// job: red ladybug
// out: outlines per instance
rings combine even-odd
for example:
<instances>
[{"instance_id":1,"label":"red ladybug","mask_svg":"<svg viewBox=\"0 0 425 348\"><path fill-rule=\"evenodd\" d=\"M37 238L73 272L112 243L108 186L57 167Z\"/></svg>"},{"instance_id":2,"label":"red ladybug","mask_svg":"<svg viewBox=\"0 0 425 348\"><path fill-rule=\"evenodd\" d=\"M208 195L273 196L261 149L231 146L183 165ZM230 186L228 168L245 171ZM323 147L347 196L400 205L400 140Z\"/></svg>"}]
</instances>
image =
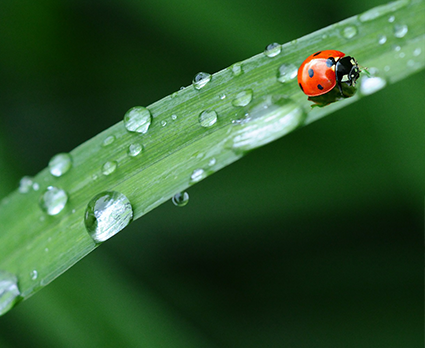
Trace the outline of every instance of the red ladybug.
<instances>
[{"instance_id":1,"label":"red ladybug","mask_svg":"<svg viewBox=\"0 0 425 348\"><path fill-rule=\"evenodd\" d=\"M356 60L352 56L347 56L342 52L335 50L319 51L311 55L303 62L298 70L298 82L301 89L306 95L312 97L324 95L330 91L336 86L338 86L339 91L343 97L347 97L343 91L342 83L345 83L349 86L353 86L361 73Z\"/></svg>"}]
</instances>

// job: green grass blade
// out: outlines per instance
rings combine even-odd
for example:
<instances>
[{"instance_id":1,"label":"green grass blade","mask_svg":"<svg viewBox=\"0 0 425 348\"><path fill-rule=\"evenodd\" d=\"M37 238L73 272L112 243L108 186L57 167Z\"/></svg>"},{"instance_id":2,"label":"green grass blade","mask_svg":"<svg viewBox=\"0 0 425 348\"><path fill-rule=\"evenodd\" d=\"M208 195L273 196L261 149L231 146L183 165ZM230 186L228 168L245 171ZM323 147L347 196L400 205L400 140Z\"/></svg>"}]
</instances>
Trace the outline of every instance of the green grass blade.
<instances>
[{"instance_id":1,"label":"green grass blade","mask_svg":"<svg viewBox=\"0 0 425 348\"><path fill-rule=\"evenodd\" d=\"M36 186L26 193L14 192L0 203L0 269L16 276L22 300L53 280L96 247L85 228L83 218L87 203L97 194L108 189L124 193L132 204L135 220L188 187L240 158L249 151L276 139L293 130L321 118L367 95L423 69L425 65L425 28L423 24L425 6L423 0L409 1L400 0L374 9L323 29L282 46L279 54L270 58L262 53L214 74L210 82L199 90L189 86L147 107L154 119L147 133L142 135L128 132L121 121L70 152L72 159L72 170L60 177L53 177L47 168L33 178ZM312 108L299 88L293 74L302 61L311 53L323 49L337 49L354 56L362 66L368 67L372 77L363 76L359 83L360 87L356 96L323 108ZM40 194L49 186L60 187L68 193L69 200L62 212L54 216L46 215L39 207ZM204 110L217 112L217 122L209 127L200 126L199 117ZM118 167L109 175L102 175L102 166L109 161L115 161ZM127 155L131 144L141 144L144 150L135 158ZM8 309L1 310L2 295L0 291L0 314ZM279 71L288 73L278 80ZM115 140L109 144L104 143L106 138ZM252 117L243 118L248 111Z\"/></svg>"}]
</instances>

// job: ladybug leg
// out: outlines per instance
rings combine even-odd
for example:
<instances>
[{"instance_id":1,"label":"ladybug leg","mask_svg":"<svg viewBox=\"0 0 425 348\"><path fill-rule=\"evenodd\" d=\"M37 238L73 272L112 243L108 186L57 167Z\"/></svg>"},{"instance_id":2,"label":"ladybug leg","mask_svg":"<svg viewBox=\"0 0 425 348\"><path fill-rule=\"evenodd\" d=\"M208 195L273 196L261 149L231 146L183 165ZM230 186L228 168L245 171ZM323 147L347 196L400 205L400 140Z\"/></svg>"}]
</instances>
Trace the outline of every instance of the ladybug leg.
<instances>
[{"instance_id":1,"label":"ladybug leg","mask_svg":"<svg viewBox=\"0 0 425 348\"><path fill-rule=\"evenodd\" d=\"M340 92L343 97L347 97L346 96L343 92L342 88L341 81L338 81L337 84L338 88Z\"/></svg>"}]
</instances>

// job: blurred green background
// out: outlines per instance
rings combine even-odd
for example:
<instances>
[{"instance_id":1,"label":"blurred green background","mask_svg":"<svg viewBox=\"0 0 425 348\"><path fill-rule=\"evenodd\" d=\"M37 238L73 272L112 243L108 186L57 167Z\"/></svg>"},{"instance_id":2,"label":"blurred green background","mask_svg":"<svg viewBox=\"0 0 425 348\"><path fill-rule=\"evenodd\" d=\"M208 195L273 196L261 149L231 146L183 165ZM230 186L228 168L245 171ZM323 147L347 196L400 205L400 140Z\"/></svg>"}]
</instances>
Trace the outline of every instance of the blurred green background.
<instances>
[{"instance_id":1,"label":"blurred green background","mask_svg":"<svg viewBox=\"0 0 425 348\"><path fill-rule=\"evenodd\" d=\"M424 73L420 73L366 98L326 118L249 154L243 159L189 189L190 203L182 209L166 203L137 221L82 260L54 282L0 318L0 347L395 347L423 347L423 251L422 229L424 168L423 157ZM0 199L16 188L22 175L36 175L54 154L68 151L122 119L126 110L135 105L147 105L191 83L192 78L199 70L212 73L258 53L270 42L284 43L385 2L373 0L351 2L252 0L106 1L84 0L1 0L0 5Z\"/></svg>"}]
</instances>

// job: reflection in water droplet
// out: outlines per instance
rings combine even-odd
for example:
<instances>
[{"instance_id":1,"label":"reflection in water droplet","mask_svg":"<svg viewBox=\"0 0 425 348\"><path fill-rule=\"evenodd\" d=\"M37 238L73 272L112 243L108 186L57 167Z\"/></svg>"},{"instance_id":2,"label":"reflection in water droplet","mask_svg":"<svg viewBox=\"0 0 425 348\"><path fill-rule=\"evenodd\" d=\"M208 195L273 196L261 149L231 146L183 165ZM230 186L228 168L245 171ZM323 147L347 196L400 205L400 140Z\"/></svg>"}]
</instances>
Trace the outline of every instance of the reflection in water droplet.
<instances>
[{"instance_id":1,"label":"reflection in water droplet","mask_svg":"<svg viewBox=\"0 0 425 348\"><path fill-rule=\"evenodd\" d=\"M103 144L104 148L105 147L112 144L115 140L116 139L114 135L112 135L108 136L108 137L104 139Z\"/></svg>"},{"instance_id":2,"label":"reflection in water droplet","mask_svg":"<svg viewBox=\"0 0 425 348\"><path fill-rule=\"evenodd\" d=\"M209 127L213 125L217 122L217 113L213 110L206 110L202 112L201 112L198 119L201 126L204 127Z\"/></svg>"},{"instance_id":3,"label":"reflection in water droplet","mask_svg":"<svg viewBox=\"0 0 425 348\"><path fill-rule=\"evenodd\" d=\"M357 28L353 26L348 26L343 29L343 36L348 39L350 39L357 35Z\"/></svg>"},{"instance_id":4,"label":"reflection in water droplet","mask_svg":"<svg viewBox=\"0 0 425 348\"><path fill-rule=\"evenodd\" d=\"M198 182L205 178L206 177L206 173L203 169L199 168L194 170L191 175L190 180L193 183Z\"/></svg>"},{"instance_id":5,"label":"reflection in water droplet","mask_svg":"<svg viewBox=\"0 0 425 348\"><path fill-rule=\"evenodd\" d=\"M267 45L265 49L264 53L266 56L271 58L277 56L281 51L281 45L277 43L272 43L268 45Z\"/></svg>"},{"instance_id":6,"label":"reflection in water droplet","mask_svg":"<svg viewBox=\"0 0 425 348\"><path fill-rule=\"evenodd\" d=\"M50 173L55 177L59 177L66 173L71 168L72 164L72 159L70 154L66 153L61 153L52 157L48 164Z\"/></svg>"},{"instance_id":7,"label":"reflection in water droplet","mask_svg":"<svg viewBox=\"0 0 425 348\"><path fill-rule=\"evenodd\" d=\"M299 106L291 100L283 97L276 97L268 96L259 100L241 113L241 117L233 122L235 127L233 131L232 148L239 151L245 151L250 150L270 142L288 133L298 127L304 119L305 114Z\"/></svg>"},{"instance_id":8,"label":"reflection in water droplet","mask_svg":"<svg viewBox=\"0 0 425 348\"><path fill-rule=\"evenodd\" d=\"M0 315L2 315L11 309L17 301L20 293L17 283L17 277L11 273L1 270L0 271Z\"/></svg>"},{"instance_id":9,"label":"reflection in water droplet","mask_svg":"<svg viewBox=\"0 0 425 348\"><path fill-rule=\"evenodd\" d=\"M238 93L235 97L232 102L232 105L237 107L244 106L248 105L251 101L253 96L253 92L252 89L248 89Z\"/></svg>"},{"instance_id":10,"label":"reflection in water droplet","mask_svg":"<svg viewBox=\"0 0 425 348\"><path fill-rule=\"evenodd\" d=\"M204 87L207 83L211 81L212 75L208 73L203 72L199 72L194 78L192 82L195 89L198 90L199 90Z\"/></svg>"},{"instance_id":11,"label":"reflection in water droplet","mask_svg":"<svg viewBox=\"0 0 425 348\"><path fill-rule=\"evenodd\" d=\"M129 146L128 151L128 155L132 157L134 157L138 155L142 152L143 148L141 144L137 143L135 143L130 145Z\"/></svg>"},{"instance_id":12,"label":"reflection in water droplet","mask_svg":"<svg viewBox=\"0 0 425 348\"><path fill-rule=\"evenodd\" d=\"M394 27L394 36L396 36L398 38L402 38L407 34L408 30L408 26L406 25L400 25L396 24Z\"/></svg>"},{"instance_id":13,"label":"reflection in water droplet","mask_svg":"<svg viewBox=\"0 0 425 348\"><path fill-rule=\"evenodd\" d=\"M115 161L109 161L105 163L104 163L102 167L102 174L106 176L111 174L116 170L117 166L117 162Z\"/></svg>"},{"instance_id":14,"label":"reflection in water droplet","mask_svg":"<svg viewBox=\"0 0 425 348\"><path fill-rule=\"evenodd\" d=\"M378 38L378 43L382 45L382 44L386 43L387 39L388 38L384 35L380 35Z\"/></svg>"},{"instance_id":15,"label":"reflection in water droplet","mask_svg":"<svg viewBox=\"0 0 425 348\"><path fill-rule=\"evenodd\" d=\"M85 212L84 221L87 230L92 239L97 243L105 241L113 236L126 227L131 221L133 217L133 209L127 197L121 193L114 191L105 191L95 196L89 203Z\"/></svg>"},{"instance_id":16,"label":"reflection in water droplet","mask_svg":"<svg viewBox=\"0 0 425 348\"><path fill-rule=\"evenodd\" d=\"M56 215L60 213L64 208L68 200L68 196L65 191L57 187L49 186L44 193L40 196L39 204L42 210L49 215Z\"/></svg>"},{"instance_id":17,"label":"reflection in water droplet","mask_svg":"<svg viewBox=\"0 0 425 348\"><path fill-rule=\"evenodd\" d=\"M288 82L292 80L297 76L298 68L293 64L283 64L279 67L278 71L277 80L282 83L284 83Z\"/></svg>"},{"instance_id":18,"label":"reflection in water droplet","mask_svg":"<svg viewBox=\"0 0 425 348\"><path fill-rule=\"evenodd\" d=\"M20 181L19 186L19 192L24 193L28 193L30 190L33 184L33 180L32 178L28 176L24 176Z\"/></svg>"},{"instance_id":19,"label":"reflection in water droplet","mask_svg":"<svg viewBox=\"0 0 425 348\"><path fill-rule=\"evenodd\" d=\"M374 93L383 88L386 86L386 82L383 78L377 77L370 77L364 76L361 81L360 88L360 90L361 94L365 95L369 95Z\"/></svg>"},{"instance_id":20,"label":"reflection in water droplet","mask_svg":"<svg viewBox=\"0 0 425 348\"><path fill-rule=\"evenodd\" d=\"M124 117L124 123L125 127L129 132L133 132L145 134L148 130L152 121L151 113L147 108L140 106L136 106L127 111Z\"/></svg>"},{"instance_id":21,"label":"reflection in water droplet","mask_svg":"<svg viewBox=\"0 0 425 348\"><path fill-rule=\"evenodd\" d=\"M172 202L175 206L180 207L186 206L188 204L189 198L189 194L186 192L176 193L172 198Z\"/></svg>"}]
</instances>

